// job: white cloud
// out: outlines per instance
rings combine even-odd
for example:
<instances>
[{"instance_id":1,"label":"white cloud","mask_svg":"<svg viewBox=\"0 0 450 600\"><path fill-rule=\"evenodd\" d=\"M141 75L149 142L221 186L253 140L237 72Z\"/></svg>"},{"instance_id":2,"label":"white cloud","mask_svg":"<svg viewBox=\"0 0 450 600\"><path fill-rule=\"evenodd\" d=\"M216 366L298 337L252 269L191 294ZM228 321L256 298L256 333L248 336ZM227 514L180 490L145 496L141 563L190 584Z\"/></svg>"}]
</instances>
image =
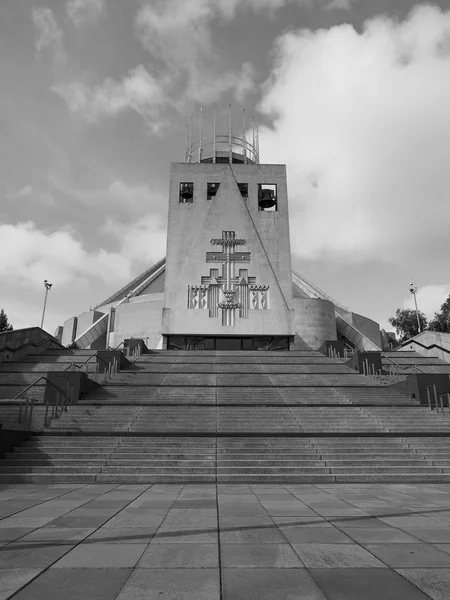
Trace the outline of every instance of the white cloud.
<instances>
[{"instance_id":1,"label":"white cloud","mask_svg":"<svg viewBox=\"0 0 450 600\"><path fill-rule=\"evenodd\" d=\"M112 236L120 241L121 249L120 254L134 264L138 263L143 264L150 264L163 257L166 251L166 223L164 217L154 214L149 215L145 215L135 222L131 223L124 223L113 218L109 218L106 222L101 231Z\"/></svg>"},{"instance_id":2,"label":"white cloud","mask_svg":"<svg viewBox=\"0 0 450 600\"><path fill-rule=\"evenodd\" d=\"M450 212L448 207L450 150L450 11L442 12L437 7L419 6L401 23L382 16L368 21L360 34L350 24L314 31L302 30L285 34L278 40L275 69L267 85L260 109L274 119L273 129L263 129L260 137L263 162L287 163L291 211L291 234L293 250L304 259L323 258L341 261L375 259L401 263L414 251L420 251L422 258L431 257L438 251L450 254Z\"/></svg>"},{"instance_id":3,"label":"white cloud","mask_svg":"<svg viewBox=\"0 0 450 600\"><path fill-rule=\"evenodd\" d=\"M331 2L330 2L325 5L325 9L330 10L350 10L355 2L355 0L331 0Z\"/></svg>"},{"instance_id":4,"label":"white cloud","mask_svg":"<svg viewBox=\"0 0 450 600\"><path fill-rule=\"evenodd\" d=\"M70 185L63 179L55 175L48 177L48 183L56 193L61 193L66 196L91 208L94 206L103 210L107 207L109 212L126 212L128 215L146 212L151 208L156 212L161 211L165 214L167 207L167 201L164 195L156 190L144 184L131 184L119 178L115 179L103 188L93 189L81 189Z\"/></svg>"},{"instance_id":5,"label":"white cloud","mask_svg":"<svg viewBox=\"0 0 450 600\"><path fill-rule=\"evenodd\" d=\"M33 222L28 221L16 225L0 224L0 278L8 278L11 284L41 286L44 279L58 281L58 285L68 285L76 280L79 285L90 277L100 278L106 281L117 278L117 274L130 273L130 262L118 253L109 253L101 249L95 252L89 252L85 250L81 242L72 234L67 231L61 230L47 233L38 229Z\"/></svg>"},{"instance_id":6,"label":"white cloud","mask_svg":"<svg viewBox=\"0 0 450 600\"><path fill-rule=\"evenodd\" d=\"M133 110L145 118L152 129L157 130L162 126L159 120L161 110L167 100L164 95L163 84L157 80L141 65L129 71L128 75L119 81L109 78L104 81L102 85L92 88L80 81L74 81L68 84L55 85L53 88L66 102L70 111L90 123L97 122L105 117L112 117L128 110Z\"/></svg>"},{"instance_id":7,"label":"white cloud","mask_svg":"<svg viewBox=\"0 0 450 600\"><path fill-rule=\"evenodd\" d=\"M67 59L63 43L63 33L59 27L51 9L47 7L33 7L32 12L32 18L36 31L35 47L38 55L41 55L42 51L47 48L52 52L54 63L59 66L64 65Z\"/></svg>"},{"instance_id":8,"label":"white cloud","mask_svg":"<svg viewBox=\"0 0 450 600\"><path fill-rule=\"evenodd\" d=\"M105 15L107 6L106 0L68 0L66 7L67 14L70 19L77 28L81 28L89 24L95 24L104 13Z\"/></svg>"},{"instance_id":9,"label":"white cloud","mask_svg":"<svg viewBox=\"0 0 450 600\"><path fill-rule=\"evenodd\" d=\"M416 294L418 309L424 313L428 319L432 319L435 312L439 312L441 306L450 295L450 282L449 284L433 285L429 285L418 288L417 294ZM404 299L403 308L415 309L414 299L412 293L411 295Z\"/></svg>"},{"instance_id":10,"label":"white cloud","mask_svg":"<svg viewBox=\"0 0 450 600\"><path fill-rule=\"evenodd\" d=\"M139 37L143 45L150 53L154 61L159 61L160 71L164 72L171 85L173 94L178 98L178 104L188 101L201 101L208 104L214 101L224 92L232 91L239 102L253 86L253 71L248 63L243 63L238 70L227 70L215 49L210 30L210 23L214 18L230 19L234 16L239 2L235 0L163 0L144 5L136 14L136 26ZM284 0L263 0L256 2L247 0L244 4L256 7L279 6L284 4Z\"/></svg>"},{"instance_id":11,"label":"white cloud","mask_svg":"<svg viewBox=\"0 0 450 600\"><path fill-rule=\"evenodd\" d=\"M6 194L6 198L11 201L21 200L26 199L35 203L50 205L54 205L54 200L53 196L49 193L36 190L30 185L25 185L24 187L16 191L13 191Z\"/></svg>"}]
</instances>

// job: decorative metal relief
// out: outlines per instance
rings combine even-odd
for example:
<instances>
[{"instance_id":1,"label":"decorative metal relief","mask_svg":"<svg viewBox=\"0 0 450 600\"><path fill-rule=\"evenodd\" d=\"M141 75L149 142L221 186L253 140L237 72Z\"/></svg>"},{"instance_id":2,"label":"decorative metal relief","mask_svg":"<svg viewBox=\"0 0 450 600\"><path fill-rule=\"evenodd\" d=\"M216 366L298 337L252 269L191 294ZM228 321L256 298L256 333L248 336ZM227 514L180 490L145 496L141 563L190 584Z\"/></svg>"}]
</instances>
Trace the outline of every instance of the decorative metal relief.
<instances>
[{"instance_id":1,"label":"decorative metal relief","mask_svg":"<svg viewBox=\"0 0 450 600\"><path fill-rule=\"evenodd\" d=\"M219 268L210 269L209 276L201 276L201 285L188 286L188 309L207 309L211 318L217 318L221 309L223 326L231 326L235 324L236 312L242 318L248 318L250 310L267 310L269 306L269 286L257 286L256 277L249 276L247 269L238 268L238 274L235 273L235 265L251 263L251 253L236 249L247 244L246 239L237 239L234 231L222 231L222 238L213 238L210 242L212 246L219 246L220 250L206 253L206 263L221 263L221 273Z\"/></svg>"}]
</instances>

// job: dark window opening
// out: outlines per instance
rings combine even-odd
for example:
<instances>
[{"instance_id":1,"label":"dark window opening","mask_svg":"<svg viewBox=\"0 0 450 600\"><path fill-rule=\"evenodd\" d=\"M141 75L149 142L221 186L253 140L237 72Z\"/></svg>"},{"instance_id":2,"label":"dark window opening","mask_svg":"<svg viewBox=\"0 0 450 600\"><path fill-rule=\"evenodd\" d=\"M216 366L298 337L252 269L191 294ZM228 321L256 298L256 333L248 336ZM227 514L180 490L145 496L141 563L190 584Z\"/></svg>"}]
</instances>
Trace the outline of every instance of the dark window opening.
<instances>
[{"instance_id":1,"label":"dark window opening","mask_svg":"<svg viewBox=\"0 0 450 600\"><path fill-rule=\"evenodd\" d=\"M248 183L238 183L238 185L242 198L247 201L248 199Z\"/></svg>"},{"instance_id":2,"label":"dark window opening","mask_svg":"<svg viewBox=\"0 0 450 600\"><path fill-rule=\"evenodd\" d=\"M259 211L269 212L273 212L278 210L277 196L277 188L276 184L258 184L258 207Z\"/></svg>"},{"instance_id":3,"label":"dark window opening","mask_svg":"<svg viewBox=\"0 0 450 600\"><path fill-rule=\"evenodd\" d=\"M195 336L169 335L167 338L167 350L205 350L228 351L239 351L244 350L257 351L285 351L290 349L290 338L286 336L249 336L243 337L221 336Z\"/></svg>"},{"instance_id":4,"label":"dark window opening","mask_svg":"<svg viewBox=\"0 0 450 600\"><path fill-rule=\"evenodd\" d=\"M207 186L207 200L213 200L216 195L218 191L220 184L218 183L208 183Z\"/></svg>"},{"instance_id":5,"label":"dark window opening","mask_svg":"<svg viewBox=\"0 0 450 600\"><path fill-rule=\"evenodd\" d=\"M192 182L182 182L181 184L180 182L179 201L181 203L192 203L193 201L194 185Z\"/></svg>"}]
</instances>

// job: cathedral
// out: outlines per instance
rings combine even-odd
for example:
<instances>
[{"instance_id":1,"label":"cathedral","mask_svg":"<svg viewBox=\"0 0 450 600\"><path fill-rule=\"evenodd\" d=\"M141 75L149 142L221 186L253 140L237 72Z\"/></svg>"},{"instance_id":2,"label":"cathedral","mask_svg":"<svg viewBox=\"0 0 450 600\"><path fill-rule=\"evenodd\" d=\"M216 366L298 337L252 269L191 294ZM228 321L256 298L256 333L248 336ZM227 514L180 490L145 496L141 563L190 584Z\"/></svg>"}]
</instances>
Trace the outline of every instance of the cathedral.
<instances>
[{"instance_id":1,"label":"cathedral","mask_svg":"<svg viewBox=\"0 0 450 600\"><path fill-rule=\"evenodd\" d=\"M327 341L343 339L350 347L366 351L381 349L380 326L370 319L352 312L337 303L291 268L291 258L286 165L260 163L258 136L253 124L253 139L250 143L243 127L242 135L234 135L230 124L227 134L216 134L215 119L212 137L199 136L198 141L192 142L192 128L187 137L185 162L172 163L170 174L166 257L90 311L68 319L58 331L63 345L76 343L79 348L101 349L118 348L129 338L143 339L149 349L259 350L318 349Z\"/></svg>"}]
</instances>

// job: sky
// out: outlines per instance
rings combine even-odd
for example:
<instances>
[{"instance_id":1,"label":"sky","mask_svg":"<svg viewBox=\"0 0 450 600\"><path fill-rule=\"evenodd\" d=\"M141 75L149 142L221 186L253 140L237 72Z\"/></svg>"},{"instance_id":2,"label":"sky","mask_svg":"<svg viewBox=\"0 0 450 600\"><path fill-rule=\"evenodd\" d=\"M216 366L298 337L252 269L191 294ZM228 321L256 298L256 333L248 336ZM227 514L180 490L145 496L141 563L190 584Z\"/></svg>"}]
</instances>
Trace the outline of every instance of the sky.
<instances>
[{"instance_id":1,"label":"sky","mask_svg":"<svg viewBox=\"0 0 450 600\"><path fill-rule=\"evenodd\" d=\"M65 320L95 306L166 254L166 220L170 162L184 161L186 124L202 110L207 123L216 104L219 127L225 128L228 105L232 105L234 125L239 132L243 107L259 123L261 163L287 164L293 268L347 308L374 319L385 328L397 308L414 306L408 283L414 278L419 306L430 318L450 294L450 8L447 0L423 4L408 0L65 0L5 0L0 3L0 303L15 328L40 325L45 291L43 279L51 282L44 328L51 333Z\"/></svg>"}]
</instances>

